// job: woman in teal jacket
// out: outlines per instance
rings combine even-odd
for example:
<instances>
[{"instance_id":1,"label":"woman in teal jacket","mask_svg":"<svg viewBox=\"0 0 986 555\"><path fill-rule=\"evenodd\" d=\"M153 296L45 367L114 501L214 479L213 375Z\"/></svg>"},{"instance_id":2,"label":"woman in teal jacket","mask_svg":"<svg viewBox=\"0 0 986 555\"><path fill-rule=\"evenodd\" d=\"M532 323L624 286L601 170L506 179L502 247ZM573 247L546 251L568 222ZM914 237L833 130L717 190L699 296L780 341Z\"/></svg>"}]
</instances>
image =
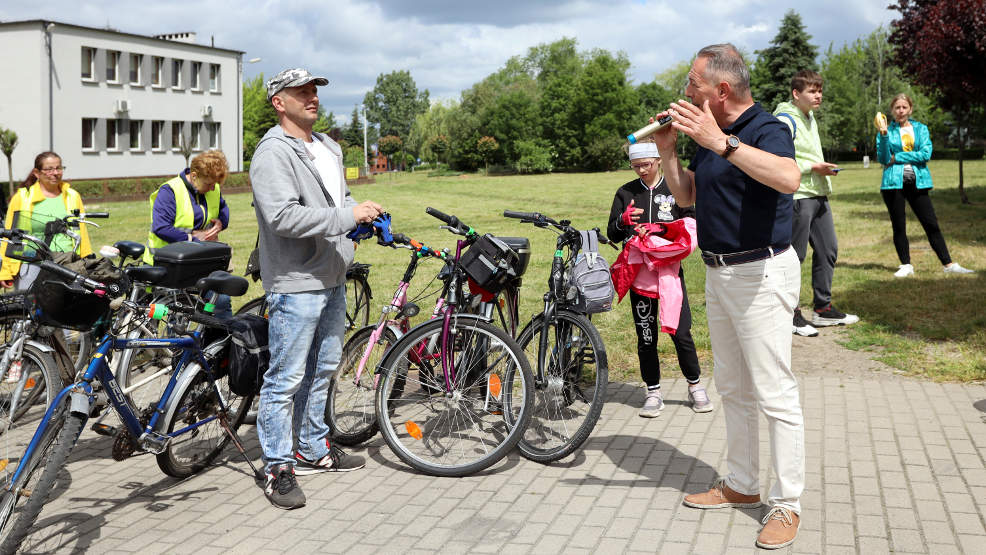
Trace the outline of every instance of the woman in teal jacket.
<instances>
[{"instance_id":1,"label":"woman in teal jacket","mask_svg":"<svg viewBox=\"0 0 986 555\"><path fill-rule=\"evenodd\" d=\"M905 277L915 274L910 262L909 245L906 233L905 201L909 204L922 226L934 251L943 265L945 273L974 273L952 261L939 226L929 194L933 184L927 165L932 153L932 144L927 126L910 118L913 108L913 103L908 95L901 93L892 98L890 111L894 120L888 125L883 121L877 121L878 133L876 140L877 158L884 168L881 187L881 193L891 218L894 244L901 264L894 277Z\"/></svg>"}]
</instances>

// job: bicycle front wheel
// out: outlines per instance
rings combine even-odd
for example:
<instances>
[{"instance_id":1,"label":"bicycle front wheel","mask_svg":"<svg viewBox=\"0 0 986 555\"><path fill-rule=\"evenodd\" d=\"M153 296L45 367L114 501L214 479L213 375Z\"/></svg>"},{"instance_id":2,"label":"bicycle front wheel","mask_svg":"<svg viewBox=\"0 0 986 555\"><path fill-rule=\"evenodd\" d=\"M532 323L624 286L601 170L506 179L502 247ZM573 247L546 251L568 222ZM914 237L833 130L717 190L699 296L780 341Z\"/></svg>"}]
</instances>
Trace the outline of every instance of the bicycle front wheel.
<instances>
[{"instance_id":1,"label":"bicycle front wheel","mask_svg":"<svg viewBox=\"0 0 986 555\"><path fill-rule=\"evenodd\" d=\"M561 459L578 449L589 436L599 417L604 403L608 380L608 364L603 340L595 327L586 317L567 311L559 311L548 323L546 332L543 325L544 314L537 316L523 331L518 341L535 371L534 409L531 421L518 446L524 457L537 462L546 463ZM543 357L544 371L537 370L542 333L547 339Z\"/></svg>"},{"instance_id":2,"label":"bicycle front wheel","mask_svg":"<svg viewBox=\"0 0 986 555\"><path fill-rule=\"evenodd\" d=\"M173 436L164 452L157 455L158 465L165 474L178 478L186 478L200 471L209 465L219 456L230 440L219 420L221 404L215 389L203 370L199 369L192 381L180 395L179 401L164 426L167 434ZM228 378L215 379L215 384L228 406L227 419L230 427L234 431L241 425L254 395L238 396L229 389ZM217 355L211 366L218 367L223 357Z\"/></svg>"},{"instance_id":3,"label":"bicycle front wheel","mask_svg":"<svg viewBox=\"0 0 986 555\"><path fill-rule=\"evenodd\" d=\"M387 352L398 340L394 331L384 326L377 341L371 343L372 337L377 330L372 327L366 327L355 333L345 344L338 369L330 385L325 417L331 431L333 440L341 445L354 446L363 443L373 437L378 431L374 402L374 385L377 367ZM371 349L358 381L355 376L367 348Z\"/></svg>"},{"instance_id":4,"label":"bicycle front wheel","mask_svg":"<svg viewBox=\"0 0 986 555\"><path fill-rule=\"evenodd\" d=\"M30 531L60 476L64 465L75 445L86 419L84 415L67 412L67 401L55 412L44 435L32 454L20 463L24 467L16 483L10 484L12 472L4 482L4 490L0 505L0 553L13 553L18 550ZM51 552L58 546L49 546L32 543L29 539L26 551L37 552ZM38 542L45 541L45 537L39 537Z\"/></svg>"},{"instance_id":5,"label":"bicycle front wheel","mask_svg":"<svg viewBox=\"0 0 986 555\"><path fill-rule=\"evenodd\" d=\"M517 345L505 332L475 317L457 315L452 317L443 353L443 319L432 320L415 327L394 346L381 365L382 375L376 393L376 412L380 429L385 441L399 458L418 471L437 476L465 476L484 470L500 460L517 444L530 418L534 392L530 366ZM455 364L447 379L441 363L443 356Z\"/></svg>"}]
</instances>

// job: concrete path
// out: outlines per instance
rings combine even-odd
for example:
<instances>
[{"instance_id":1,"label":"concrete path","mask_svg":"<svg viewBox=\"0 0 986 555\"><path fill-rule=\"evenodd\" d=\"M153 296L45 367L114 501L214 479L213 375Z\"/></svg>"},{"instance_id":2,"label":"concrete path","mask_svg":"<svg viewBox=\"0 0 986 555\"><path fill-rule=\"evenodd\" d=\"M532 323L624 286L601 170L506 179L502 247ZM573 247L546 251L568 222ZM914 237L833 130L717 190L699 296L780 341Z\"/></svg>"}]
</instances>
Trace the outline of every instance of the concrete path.
<instances>
[{"instance_id":1,"label":"concrete path","mask_svg":"<svg viewBox=\"0 0 986 555\"><path fill-rule=\"evenodd\" d=\"M24 550L108 553L258 553L369 552L610 553L754 553L762 509L699 511L681 506L683 495L705 489L725 467L725 429L721 411L698 415L687 408L685 380L664 376L667 407L659 419L647 420L636 416L644 394L639 386L612 383L601 421L582 452L558 465L542 466L513 455L482 475L455 480L416 475L396 458L378 437L358 451L369 459L366 470L340 475L325 474L299 478L309 502L302 510L284 511L273 508L253 481L244 462L231 456L221 465L180 483L163 475L150 455L115 463L109 457L111 441L85 431L67 469L68 485L53 494ZM823 369L804 338L797 338L794 350L807 421L807 489L798 541L784 553L986 553L986 386L935 383L899 377L875 364ZM761 426L763 492L769 488L767 432ZM247 427L250 452L260 458L255 432ZM825 330L820 340L832 341L837 331Z\"/></svg>"}]
</instances>

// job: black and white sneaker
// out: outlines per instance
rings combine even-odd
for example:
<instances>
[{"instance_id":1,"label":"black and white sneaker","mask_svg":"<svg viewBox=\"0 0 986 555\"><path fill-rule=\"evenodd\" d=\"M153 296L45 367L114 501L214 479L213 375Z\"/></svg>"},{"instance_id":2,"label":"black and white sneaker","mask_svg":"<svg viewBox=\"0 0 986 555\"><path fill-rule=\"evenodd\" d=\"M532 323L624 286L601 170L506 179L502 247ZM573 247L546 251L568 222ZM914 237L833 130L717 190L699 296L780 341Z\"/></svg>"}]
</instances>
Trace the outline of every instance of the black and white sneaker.
<instances>
[{"instance_id":1,"label":"black and white sneaker","mask_svg":"<svg viewBox=\"0 0 986 555\"><path fill-rule=\"evenodd\" d=\"M275 507L288 510L303 507L306 503L306 498L297 482L293 468L289 463L273 466L267 473L264 491L266 496Z\"/></svg>"},{"instance_id":2,"label":"black and white sneaker","mask_svg":"<svg viewBox=\"0 0 986 555\"><path fill-rule=\"evenodd\" d=\"M855 315L843 313L837 309L831 303L821 309L816 308L812 317L812 324L817 327L821 327L841 325L849 325L859 322L859 317Z\"/></svg>"},{"instance_id":3,"label":"black and white sneaker","mask_svg":"<svg viewBox=\"0 0 986 555\"><path fill-rule=\"evenodd\" d=\"M793 334L806 337L814 337L819 334L818 330L810 324L808 322L803 316L800 309L796 309L793 318Z\"/></svg>"},{"instance_id":4,"label":"black and white sneaker","mask_svg":"<svg viewBox=\"0 0 986 555\"><path fill-rule=\"evenodd\" d=\"M349 455L334 445L329 445L329 453L316 461L312 461L307 459L299 453L295 453L295 473L298 475L307 475L325 472L347 472L364 468L365 464L365 459L359 456Z\"/></svg>"}]
</instances>

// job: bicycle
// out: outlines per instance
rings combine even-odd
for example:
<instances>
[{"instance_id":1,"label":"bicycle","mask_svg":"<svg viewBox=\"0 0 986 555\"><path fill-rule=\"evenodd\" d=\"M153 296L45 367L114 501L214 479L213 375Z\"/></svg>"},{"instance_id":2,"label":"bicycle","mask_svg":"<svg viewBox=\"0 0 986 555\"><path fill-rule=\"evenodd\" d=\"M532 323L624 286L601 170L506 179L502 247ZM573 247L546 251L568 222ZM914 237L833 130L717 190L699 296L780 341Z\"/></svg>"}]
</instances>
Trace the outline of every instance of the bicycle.
<instances>
[{"instance_id":1,"label":"bicycle","mask_svg":"<svg viewBox=\"0 0 986 555\"><path fill-rule=\"evenodd\" d=\"M428 207L425 212L446 223L442 228L462 237L457 241L455 255L450 262L450 275L442 290L443 307L440 316L413 327L389 349L378 368L380 376L375 399L378 426L385 441L400 459L418 471L438 476L466 476L487 468L499 461L517 444L532 414L533 380L529 363L513 339L482 316L462 313L460 302L464 300L463 288L470 278L479 286L491 286L474 267L463 265L463 248L476 249L477 253L495 242L491 236L480 236L457 218ZM508 248L497 261L509 266L509 256L517 256ZM475 261L482 254L472 254L467 260Z\"/></svg>"},{"instance_id":2,"label":"bicycle","mask_svg":"<svg viewBox=\"0 0 986 555\"><path fill-rule=\"evenodd\" d=\"M359 329L348 339L343 347L340 363L331 383L326 408L326 421L332 431L332 439L340 444L348 446L358 445L372 438L378 432L374 397L379 375L373 372L389 348L410 329L410 319L419 313L420 309L414 302L426 294L409 301L407 297L408 288L421 260L432 257L445 260L448 253L435 250L420 242L395 233L390 242L379 241L381 245L410 250L410 260L390 303L383 307L377 324ZM440 316L443 305L443 300L440 296L431 317ZM444 281L449 275L446 264L438 277Z\"/></svg>"},{"instance_id":3,"label":"bicycle","mask_svg":"<svg viewBox=\"0 0 986 555\"><path fill-rule=\"evenodd\" d=\"M244 452L235 432L251 399L233 396L222 374L223 354L230 335L206 342L203 330L225 330L224 322L180 303L143 307L125 299L127 284L100 283L50 261L45 248L39 244L35 255L24 252L21 259L37 264L52 277L40 281L32 288L34 312L42 318L56 321L69 314L81 318L66 302L85 306L85 320L92 329L108 328L85 370L77 376L76 382L60 390L48 408L14 472L5 472L0 508L0 552L14 552L26 537L49 495L89 416L106 408L104 402L109 401L129 433L115 443L116 448L155 453L159 467L170 476L184 478L202 470L217 458L231 439L258 476L258 472ZM114 350L163 347L181 349L170 379L151 414L137 412L120 388L107 362L109 353ZM119 322L145 321L166 316L169 310L181 316L177 321L195 322L203 326L189 334L155 339L126 339L127 329L118 327ZM221 271L198 281L199 291L211 290L230 295L242 295L248 287L246 280ZM151 281L164 268L132 267L126 272L137 280ZM0 230L0 237L19 242L25 238L21 230ZM113 309L130 313L131 319L109 319ZM176 325L176 333L184 331Z\"/></svg>"},{"instance_id":4,"label":"bicycle","mask_svg":"<svg viewBox=\"0 0 986 555\"><path fill-rule=\"evenodd\" d=\"M542 312L532 317L516 337L519 344L531 361L534 374L534 409L531 421L518 445L523 457L545 464L561 459L577 450L590 435L601 413L608 384L608 364L604 343L598 331L588 318L575 307L577 292L567 279L582 245L581 233L567 220L558 221L537 212L504 211L504 217L515 218L539 228L559 230ZM519 280L510 280L504 290L507 314L499 313L501 324L516 330ZM601 243L611 244L598 229L594 229ZM500 304L494 302L488 305L499 311Z\"/></svg>"}]
</instances>

